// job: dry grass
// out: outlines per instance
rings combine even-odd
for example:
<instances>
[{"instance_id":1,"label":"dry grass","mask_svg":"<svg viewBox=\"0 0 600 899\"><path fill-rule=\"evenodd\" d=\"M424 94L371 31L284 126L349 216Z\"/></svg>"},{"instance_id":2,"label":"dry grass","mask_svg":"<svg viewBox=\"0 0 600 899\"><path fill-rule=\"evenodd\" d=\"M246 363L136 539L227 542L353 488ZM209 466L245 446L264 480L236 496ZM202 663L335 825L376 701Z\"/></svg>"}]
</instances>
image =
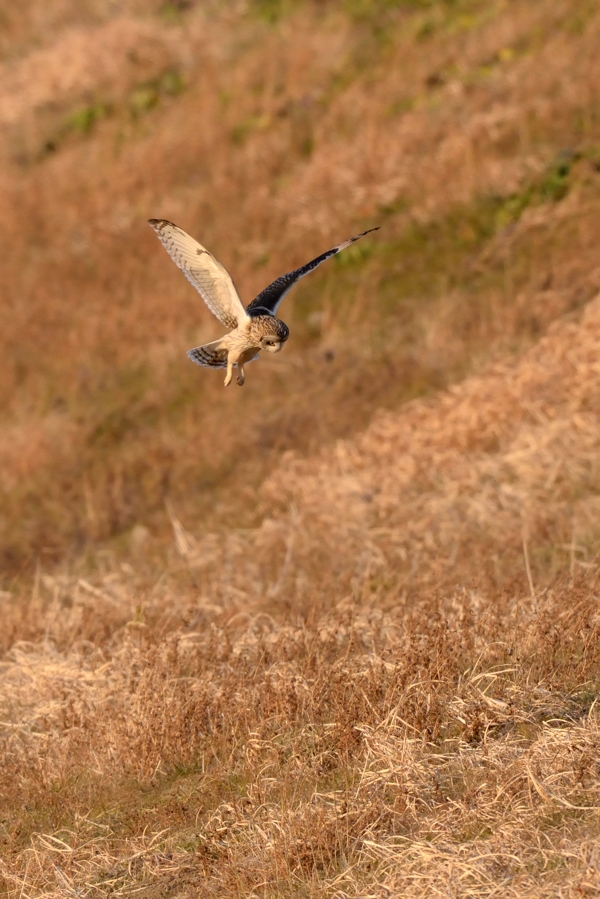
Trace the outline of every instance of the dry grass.
<instances>
[{"instance_id":1,"label":"dry grass","mask_svg":"<svg viewBox=\"0 0 600 899\"><path fill-rule=\"evenodd\" d=\"M442 591L413 573L410 594L392 586L400 568L365 541L359 565L353 552L331 556L337 570L326 575L321 560L323 529L295 513L251 534L195 540L177 528L178 548L186 557L184 572L172 560L166 582L152 588L130 573L114 570L89 580L75 576L41 577L27 608L15 608L5 618L29 641L12 644L3 667L3 793L19 803L5 806L4 873L10 895L129 895L140 889L147 895L310 895L453 895L576 896L582 884L597 886L598 730L595 708L598 674L597 579L593 568L554 581L551 589L528 596L524 573L510 592L486 586ZM195 588L182 589L186 576L196 580Z\"/></svg>"},{"instance_id":2,"label":"dry grass","mask_svg":"<svg viewBox=\"0 0 600 899\"><path fill-rule=\"evenodd\" d=\"M0 105L5 150L0 202L6 219L1 317L0 539L5 570L0 641L0 877L6 897L124 896L173 897L580 897L600 894L600 801L598 560L600 312L597 56L599 16L591 3L465 3L457 6L347 3L187 8L53 4L51 40L41 22L51 13L33 1L4 25L14 48L1 65L14 90ZM376 239L285 299L293 337L282 358L255 366L242 392L188 366L181 350L218 332L143 224L148 215L167 215L200 236L234 272L243 295L357 227L382 222Z\"/></svg>"}]
</instances>

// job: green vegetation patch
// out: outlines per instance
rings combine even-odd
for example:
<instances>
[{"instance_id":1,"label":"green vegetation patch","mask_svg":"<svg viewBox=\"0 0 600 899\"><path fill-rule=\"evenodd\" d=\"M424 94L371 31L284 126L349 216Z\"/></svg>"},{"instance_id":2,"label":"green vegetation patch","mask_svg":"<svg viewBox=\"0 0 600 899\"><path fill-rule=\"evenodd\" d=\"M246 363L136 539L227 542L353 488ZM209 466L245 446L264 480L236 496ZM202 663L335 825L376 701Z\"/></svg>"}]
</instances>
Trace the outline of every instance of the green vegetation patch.
<instances>
[{"instance_id":1,"label":"green vegetation patch","mask_svg":"<svg viewBox=\"0 0 600 899\"><path fill-rule=\"evenodd\" d=\"M230 134L231 140L234 145L239 146L243 145L248 137L252 134L259 131L263 131L267 129L271 123L270 117L266 115L251 115L232 127Z\"/></svg>"},{"instance_id":2,"label":"green vegetation patch","mask_svg":"<svg viewBox=\"0 0 600 899\"><path fill-rule=\"evenodd\" d=\"M523 190L506 198L498 200L498 207L495 214L495 222L497 229L516 222L527 208L545 203L555 203L563 199L569 191L572 181L571 177L574 164L581 158L581 154L575 151L568 150L561 152L542 174L539 178L526 185Z\"/></svg>"},{"instance_id":3,"label":"green vegetation patch","mask_svg":"<svg viewBox=\"0 0 600 899\"><path fill-rule=\"evenodd\" d=\"M163 4L159 10L159 15L169 24L179 25L183 20L183 14L188 11L193 7L193 0L169 0Z\"/></svg>"},{"instance_id":4,"label":"green vegetation patch","mask_svg":"<svg viewBox=\"0 0 600 899\"><path fill-rule=\"evenodd\" d=\"M473 264L488 242L504 229L514 226L529 207L557 203L567 195L574 181L573 167L583 154L569 151L561 153L537 178L526 183L520 191L504 196L492 195L477 197L472 203L456 205L444 215L426 222L410 220L397 236L390 239L386 234L386 219L392 231L394 217L407 214L409 208L402 198L380 208L381 231L370 239L358 242L335 257L336 279L346 271L350 277L353 270L364 274L364 262L371 258L379 262L382 272L380 284L392 283L395 297L419 296L423 298L438 296L442 289L447 291L478 282L480 275ZM307 290L307 286L303 284L300 290Z\"/></svg>"},{"instance_id":5,"label":"green vegetation patch","mask_svg":"<svg viewBox=\"0 0 600 899\"><path fill-rule=\"evenodd\" d=\"M185 89L185 82L182 76L178 71L170 69L158 77L136 87L129 96L129 111L134 118L156 107L163 98L177 96Z\"/></svg>"},{"instance_id":6,"label":"green vegetation patch","mask_svg":"<svg viewBox=\"0 0 600 899\"><path fill-rule=\"evenodd\" d=\"M267 23L274 24L294 13L300 5L310 6L314 9L337 9L349 15L354 19L365 22L371 21L377 23L382 15L401 12L410 13L441 13L445 16L464 17L483 6L481 0L334 0L325 4L321 4L307 0L302 4L293 0L253 0L250 7L251 12Z\"/></svg>"},{"instance_id":7,"label":"green vegetation patch","mask_svg":"<svg viewBox=\"0 0 600 899\"><path fill-rule=\"evenodd\" d=\"M81 108L75 112L67 119L66 128L72 132L82 135L88 135L92 130L98 121L107 117L111 112L111 107L107 104L100 102Z\"/></svg>"},{"instance_id":8,"label":"green vegetation patch","mask_svg":"<svg viewBox=\"0 0 600 899\"><path fill-rule=\"evenodd\" d=\"M298 5L298 3L293 3L292 0L254 0L252 7L255 14L264 21L270 24L274 24L282 18L291 14Z\"/></svg>"},{"instance_id":9,"label":"green vegetation patch","mask_svg":"<svg viewBox=\"0 0 600 899\"><path fill-rule=\"evenodd\" d=\"M185 89L185 79L176 69L169 69L157 77L135 87L124 101L112 102L97 100L70 113L57 128L53 136L46 141L42 149L42 157L55 152L72 138L86 138L92 135L99 123L110 118L126 117L134 121L158 106L164 99L177 96Z\"/></svg>"}]
</instances>

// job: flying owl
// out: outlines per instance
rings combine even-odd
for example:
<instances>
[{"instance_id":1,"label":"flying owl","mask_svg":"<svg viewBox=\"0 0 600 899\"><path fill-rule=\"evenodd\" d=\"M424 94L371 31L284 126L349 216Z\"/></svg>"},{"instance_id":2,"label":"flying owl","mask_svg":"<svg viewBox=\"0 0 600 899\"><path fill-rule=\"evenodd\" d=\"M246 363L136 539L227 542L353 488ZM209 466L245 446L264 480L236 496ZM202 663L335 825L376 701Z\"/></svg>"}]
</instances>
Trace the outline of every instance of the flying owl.
<instances>
[{"instance_id":1,"label":"flying owl","mask_svg":"<svg viewBox=\"0 0 600 899\"><path fill-rule=\"evenodd\" d=\"M237 382L241 387L245 382L244 365L257 357L261 350L273 353L279 352L290 334L287 325L274 316L281 301L295 283L326 260L377 228L370 229L359 234L318 256L306 264L278 278L269 285L245 308L242 303L230 275L211 253L184 231L168 220L152 219L148 222L154 229L167 251L189 281L199 292L210 310L230 331L224 337L188 351L187 356L198 365L226 369L225 387L229 385L233 376L233 367L238 366Z\"/></svg>"}]
</instances>

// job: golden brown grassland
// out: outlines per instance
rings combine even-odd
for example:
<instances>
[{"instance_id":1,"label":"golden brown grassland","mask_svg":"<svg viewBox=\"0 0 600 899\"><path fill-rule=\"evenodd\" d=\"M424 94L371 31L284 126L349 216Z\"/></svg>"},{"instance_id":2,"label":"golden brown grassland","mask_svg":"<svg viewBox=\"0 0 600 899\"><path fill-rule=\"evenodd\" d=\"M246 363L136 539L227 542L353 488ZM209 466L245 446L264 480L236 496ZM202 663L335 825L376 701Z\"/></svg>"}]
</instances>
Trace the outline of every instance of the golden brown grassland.
<instances>
[{"instance_id":1,"label":"golden brown grassland","mask_svg":"<svg viewBox=\"0 0 600 899\"><path fill-rule=\"evenodd\" d=\"M600 895L600 627L597 555L600 503L600 15L594 2L442 0L143 4L29 0L1 16L0 207L4 224L0 276L0 557L3 569L0 716L0 877L6 897L422 897L574 897ZM250 299L270 279L360 229L380 223L382 229L303 281L281 307L293 335L281 356L250 367L245 388L222 388L222 375L190 366L183 350L219 334L219 327L161 249L144 220L165 215L199 237L232 271L243 297Z\"/></svg>"}]
</instances>

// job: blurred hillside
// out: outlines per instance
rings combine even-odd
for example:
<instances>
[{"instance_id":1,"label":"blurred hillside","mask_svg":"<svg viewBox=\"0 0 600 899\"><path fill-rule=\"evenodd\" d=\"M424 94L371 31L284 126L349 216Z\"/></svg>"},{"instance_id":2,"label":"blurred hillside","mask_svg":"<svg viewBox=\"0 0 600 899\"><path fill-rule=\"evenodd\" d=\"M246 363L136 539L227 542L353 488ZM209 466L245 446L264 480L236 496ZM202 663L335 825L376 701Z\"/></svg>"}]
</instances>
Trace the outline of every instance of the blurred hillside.
<instances>
[{"instance_id":1,"label":"blurred hillside","mask_svg":"<svg viewBox=\"0 0 600 899\"><path fill-rule=\"evenodd\" d=\"M307 451L365 425L375 410L446 385L495 357L528 345L554 318L581 308L600 286L596 222L598 182L597 21L593 4L464 3L361 3L216 5L156 4L27 4L25 16L5 16L3 61L1 209L8 221L2 258L0 467L2 496L0 525L4 564L13 572L144 526L157 536L166 533L166 497L193 527L234 519L240 524L256 524L253 490L284 450ZM185 358L184 349L221 333L201 301L164 255L145 222L149 216L168 216L202 240L233 273L243 297L249 299L273 278L358 230L380 223L376 237L300 284L281 311L293 332L285 354L252 367L247 389L223 391L219 374L195 370Z\"/></svg>"},{"instance_id":2,"label":"blurred hillside","mask_svg":"<svg viewBox=\"0 0 600 899\"><path fill-rule=\"evenodd\" d=\"M0 893L9 899L113 896L350 899L435 896L577 899L600 894L600 669L598 591L600 404L600 13L593 2L438 0L210 3L30 3L0 19L2 72L0 198L6 227L0 311L0 544L3 568L0 679ZM185 349L221 334L219 325L161 248L145 219L169 217L202 241L229 268L246 300L273 278L363 228L382 227L298 284L280 308L292 334L282 354L249 367L243 390L187 362Z\"/></svg>"}]
</instances>

